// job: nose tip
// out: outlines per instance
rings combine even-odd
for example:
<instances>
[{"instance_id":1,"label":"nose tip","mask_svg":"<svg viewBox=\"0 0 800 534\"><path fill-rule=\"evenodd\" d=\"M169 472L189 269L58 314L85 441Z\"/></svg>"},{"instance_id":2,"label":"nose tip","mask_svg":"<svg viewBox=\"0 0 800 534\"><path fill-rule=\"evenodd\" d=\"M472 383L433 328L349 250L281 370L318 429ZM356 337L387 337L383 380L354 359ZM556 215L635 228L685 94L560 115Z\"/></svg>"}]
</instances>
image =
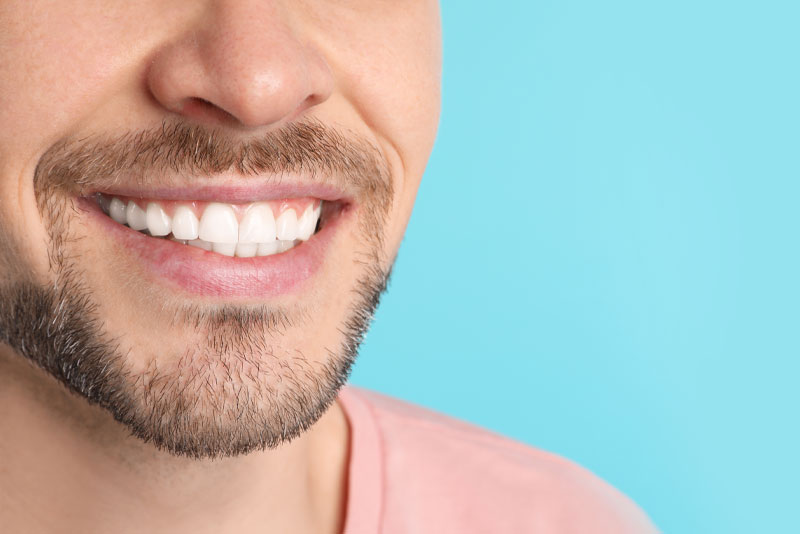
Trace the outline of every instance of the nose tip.
<instances>
[{"instance_id":1,"label":"nose tip","mask_svg":"<svg viewBox=\"0 0 800 534\"><path fill-rule=\"evenodd\" d=\"M194 29L183 38L161 49L156 55L147 74L147 84L150 92L158 103L167 110L189 118L220 123L231 123L250 128L267 126L289 120L311 107L325 101L331 94L333 84L331 70L319 51L301 40L280 17L278 13L269 13L267 9L242 9L247 2L227 4L227 8L206 19L205 25Z\"/></svg>"}]
</instances>

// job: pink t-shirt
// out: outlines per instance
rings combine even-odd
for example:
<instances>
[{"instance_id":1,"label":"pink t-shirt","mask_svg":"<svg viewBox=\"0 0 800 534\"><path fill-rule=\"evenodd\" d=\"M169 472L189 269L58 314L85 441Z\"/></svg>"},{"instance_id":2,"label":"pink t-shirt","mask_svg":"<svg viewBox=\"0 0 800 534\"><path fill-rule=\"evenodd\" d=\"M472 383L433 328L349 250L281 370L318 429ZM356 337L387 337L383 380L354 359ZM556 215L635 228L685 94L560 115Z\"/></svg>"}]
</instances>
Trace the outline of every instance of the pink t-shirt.
<instances>
[{"instance_id":1,"label":"pink t-shirt","mask_svg":"<svg viewBox=\"0 0 800 534\"><path fill-rule=\"evenodd\" d=\"M478 534L532 533L619 534L658 532L642 511L622 494L586 470L566 460L469 424L381 394L347 385L338 397L350 425L351 437L347 508L344 534Z\"/></svg>"}]
</instances>

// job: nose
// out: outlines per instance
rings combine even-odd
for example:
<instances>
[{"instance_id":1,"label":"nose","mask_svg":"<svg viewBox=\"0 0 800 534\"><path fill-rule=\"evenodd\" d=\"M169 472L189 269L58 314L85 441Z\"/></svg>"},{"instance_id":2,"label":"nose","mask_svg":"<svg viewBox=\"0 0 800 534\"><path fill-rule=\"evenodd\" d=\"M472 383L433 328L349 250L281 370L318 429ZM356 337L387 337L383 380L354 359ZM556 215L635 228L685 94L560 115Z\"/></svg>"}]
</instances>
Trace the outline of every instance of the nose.
<instances>
[{"instance_id":1,"label":"nose","mask_svg":"<svg viewBox=\"0 0 800 534\"><path fill-rule=\"evenodd\" d=\"M252 128L273 125L290 120L309 108L326 100L332 92L333 80L331 70L320 51L298 33L298 24L292 21L286 7L269 0L222 0L208 3L208 8L186 32L157 52L147 72L147 86L154 99L168 111L193 119Z\"/></svg>"}]
</instances>

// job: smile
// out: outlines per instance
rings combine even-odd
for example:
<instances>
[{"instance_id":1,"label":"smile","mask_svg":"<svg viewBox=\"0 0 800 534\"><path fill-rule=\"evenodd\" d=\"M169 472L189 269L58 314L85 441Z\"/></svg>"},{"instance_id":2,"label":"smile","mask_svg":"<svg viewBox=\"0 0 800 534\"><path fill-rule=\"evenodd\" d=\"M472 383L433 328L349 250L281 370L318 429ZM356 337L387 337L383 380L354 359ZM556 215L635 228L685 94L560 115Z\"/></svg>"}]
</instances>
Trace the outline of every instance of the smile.
<instances>
[{"instance_id":1,"label":"smile","mask_svg":"<svg viewBox=\"0 0 800 534\"><path fill-rule=\"evenodd\" d=\"M273 298L296 292L309 283L333 251L342 248L329 245L337 236L337 230L350 212L350 202L324 188L291 188L281 199L280 188L264 192L262 200L256 200L260 194L252 191L230 194L223 189L204 191L196 197L203 200L181 200L176 191L166 191L152 198L131 192L119 193L95 193L78 199L88 218L102 228L115 251L114 260L136 267L155 284L198 296L224 298Z\"/></svg>"},{"instance_id":2,"label":"smile","mask_svg":"<svg viewBox=\"0 0 800 534\"><path fill-rule=\"evenodd\" d=\"M194 201L190 202L145 200L114 196L98 193L94 198L103 212L116 222L149 236L166 238L176 242L219 254L244 258L277 254L284 252L309 239L317 231L323 201L312 198L289 199L238 204Z\"/></svg>"}]
</instances>

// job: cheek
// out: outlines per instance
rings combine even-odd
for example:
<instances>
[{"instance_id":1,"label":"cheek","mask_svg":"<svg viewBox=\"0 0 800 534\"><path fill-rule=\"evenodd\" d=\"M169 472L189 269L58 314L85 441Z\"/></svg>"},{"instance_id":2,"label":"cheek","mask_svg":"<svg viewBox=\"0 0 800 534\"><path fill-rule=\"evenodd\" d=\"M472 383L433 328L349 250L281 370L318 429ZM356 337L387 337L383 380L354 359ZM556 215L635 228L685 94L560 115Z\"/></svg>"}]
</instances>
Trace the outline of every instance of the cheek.
<instances>
[{"instance_id":1,"label":"cheek","mask_svg":"<svg viewBox=\"0 0 800 534\"><path fill-rule=\"evenodd\" d=\"M0 179L0 279L17 280L27 275L38 273L43 277L49 268L47 249L48 238L35 204L32 187L22 188L23 181L4 173Z\"/></svg>"},{"instance_id":2,"label":"cheek","mask_svg":"<svg viewBox=\"0 0 800 534\"><path fill-rule=\"evenodd\" d=\"M0 14L0 27L7 31L0 32L0 48L3 52L0 68L0 94L4 95L0 105L0 122L14 125L13 131L0 131L0 147L4 162L16 161L36 150L47 146L63 135L64 131L81 113L87 102L92 100L99 88L105 86L107 66L114 61L108 56L113 53L104 45L98 32L81 32L81 24L67 13L57 11L61 4L54 4L52 10L36 9L36 2L31 2L29 10L20 8L13 10L7 6ZM11 2L11 6L19 6L20 2Z\"/></svg>"},{"instance_id":3,"label":"cheek","mask_svg":"<svg viewBox=\"0 0 800 534\"><path fill-rule=\"evenodd\" d=\"M48 269L46 233L36 205L33 189L33 177L37 161L46 150L60 139L70 134L124 87L136 87L135 77L148 51L167 29L158 27L158 23L144 25L133 23L144 19L142 11L153 8L147 1L111 3L95 0L76 2L42 2L38 0L5 0L0 3L0 126L0 207L0 245L5 250L15 250L29 270L42 273Z\"/></svg>"},{"instance_id":4,"label":"cheek","mask_svg":"<svg viewBox=\"0 0 800 534\"><path fill-rule=\"evenodd\" d=\"M14 250L20 257L18 261L38 272L48 268L46 253L46 236L33 194L33 175L38 157L68 129L69 125L84 108L88 111L93 91L104 84L108 51L92 40L94 33L85 31L67 10L75 8L67 3L51 3L46 10L33 1L13 1L2 2L0 13L0 122L4 127L0 129L0 230L5 250Z\"/></svg>"},{"instance_id":5,"label":"cheek","mask_svg":"<svg viewBox=\"0 0 800 534\"><path fill-rule=\"evenodd\" d=\"M395 198L390 225L387 234L387 248L392 258L400 244L413 206L417 191L435 139L440 109L441 63L441 39L438 6L435 2L407 2L392 5L393 12L373 16L369 24L349 19L349 31L337 34L343 36L336 49L346 51L335 56L341 90L376 136L392 168L395 182Z\"/></svg>"},{"instance_id":6,"label":"cheek","mask_svg":"<svg viewBox=\"0 0 800 534\"><path fill-rule=\"evenodd\" d=\"M322 34L335 37L336 41L328 44L330 61L337 77L337 86L356 109L358 114L384 143L392 147L401 160L405 175L414 176L421 175L433 144L438 124L441 68L441 34L437 2L413 0L406 2L370 2L359 9L346 13L330 13L337 25L319 29Z\"/></svg>"},{"instance_id":7,"label":"cheek","mask_svg":"<svg viewBox=\"0 0 800 534\"><path fill-rule=\"evenodd\" d=\"M422 174L433 144L438 123L440 91L440 61L439 42L429 33L410 31L398 38L398 45L385 48L383 52L370 58L370 77L365 76L354 90L359 94L358 99L363 102L367 119L386 140L393 145L402 161L405 173L409 177Z\"/></svg>"},{"instance_id":8,"label":"cheek","mask_svg":"<svg viewBox=\"0 0 800 534\"><path fill-rule=\"evenodd\" d=\"M83 0L79 2L44 2L40 0L2 0L0 6L0 124L12 126L0 128L0 169L4 183L13 174L19 175L24 166L39 156L53 143L75 131L89 117L122 92L138 90L142 67L164 37L189 22L192 16L191 8L167 8L173 3L160 0L143 0L135 2L110 2L103 0Z\"/></svg>"}]
</instances>

